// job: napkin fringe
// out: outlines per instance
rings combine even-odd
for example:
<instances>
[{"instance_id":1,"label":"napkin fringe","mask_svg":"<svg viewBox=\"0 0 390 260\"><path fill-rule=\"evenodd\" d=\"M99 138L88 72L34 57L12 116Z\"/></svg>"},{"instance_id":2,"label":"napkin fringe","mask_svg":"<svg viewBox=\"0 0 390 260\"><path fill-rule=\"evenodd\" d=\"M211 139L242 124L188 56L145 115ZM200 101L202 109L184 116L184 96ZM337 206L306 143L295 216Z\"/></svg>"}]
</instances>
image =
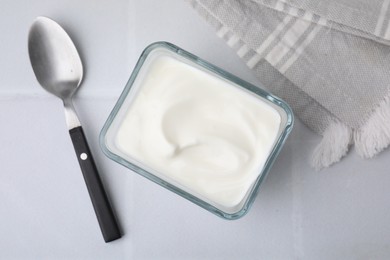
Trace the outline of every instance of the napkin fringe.
<instances>
[{"instance_id":1,"label":"napkin fringe","mask_svg":"<svg viewBox=\"0 0 390 260\"><path fill-rule=\"evenodd\" d=\"M374 110L369 118L364 125L357 130L354 134L354 140L357 153L364 158L371 158L382 151L390 145L390 94L388 94L379 104Z\"/></svg>"},{"instance_id":2,"label":"napkin fringe","mask_svg":"<svg viewBox=\"0 0 390 260\"><path fill-rule=\"evenodd\" d=\"M321 141L314 150L311 159L311 163L312 167L318 170L329 166L341 160L347 153L352 139L353 133L352 129L339 121L332 121L323 133L323 137Z\"/></svg>"},{"instance_id":3,"label":"napkin fringe","mask_svg":"<svg viewBox=\"0 0 390 260\"><path fill-rule=\"evenodd\" d=\"M390 93L382 100L374 110L366 122L358 129L354 130L339 121L332 121L324 131L322 139L313 152L311 160L312 167L318 170L329 166L341 160L347 153L352 142L354 143L357 153L364 158L372 158L390 145Z\"/></svg>"}]
</instances>

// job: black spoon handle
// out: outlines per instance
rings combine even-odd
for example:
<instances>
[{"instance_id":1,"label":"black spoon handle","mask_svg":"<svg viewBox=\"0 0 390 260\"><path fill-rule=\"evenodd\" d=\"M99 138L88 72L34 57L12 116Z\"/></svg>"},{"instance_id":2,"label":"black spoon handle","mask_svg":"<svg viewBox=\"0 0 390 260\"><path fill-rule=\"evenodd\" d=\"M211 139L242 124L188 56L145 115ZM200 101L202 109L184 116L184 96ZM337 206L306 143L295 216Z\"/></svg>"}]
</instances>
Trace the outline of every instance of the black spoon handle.
<instances>
[{"instance_id":1,"label":"black spoon handle","mask_svg":"<svg viewBox=\"0 0 390 260\"><path fill-rule=\"evenodd\" d=\"M86 184L94 208L105 242L109 242L121 237L118 225L115 216L111 207L99 175L95 164L82 128L83 127L79 126L70 130L69 131L74 147Z\"/></svg>"}]
</instances>

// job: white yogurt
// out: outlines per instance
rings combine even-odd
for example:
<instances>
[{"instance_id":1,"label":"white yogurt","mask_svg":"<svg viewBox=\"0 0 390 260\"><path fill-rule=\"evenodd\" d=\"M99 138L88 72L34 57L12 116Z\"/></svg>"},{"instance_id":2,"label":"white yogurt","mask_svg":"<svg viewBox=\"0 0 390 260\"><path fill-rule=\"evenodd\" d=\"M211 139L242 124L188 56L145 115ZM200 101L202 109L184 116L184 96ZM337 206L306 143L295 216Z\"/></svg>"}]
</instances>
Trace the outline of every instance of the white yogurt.
<instances>
[{"instance_id":1,"label":"white yogurt","mask_svg":"<svg viewBox=\"0 0 390 260\"><path fill-rule=\"evenodd\" d=\"M281 115L263 99L225 80L170 56L161 54L154 57L142 69L132 88L137 89L119 125L114 139L116 147L124 158L151 170L154 174L226 212L234 212L242 202L264 166L278 135L281 121Z\"/></svg>"}]
</instances>

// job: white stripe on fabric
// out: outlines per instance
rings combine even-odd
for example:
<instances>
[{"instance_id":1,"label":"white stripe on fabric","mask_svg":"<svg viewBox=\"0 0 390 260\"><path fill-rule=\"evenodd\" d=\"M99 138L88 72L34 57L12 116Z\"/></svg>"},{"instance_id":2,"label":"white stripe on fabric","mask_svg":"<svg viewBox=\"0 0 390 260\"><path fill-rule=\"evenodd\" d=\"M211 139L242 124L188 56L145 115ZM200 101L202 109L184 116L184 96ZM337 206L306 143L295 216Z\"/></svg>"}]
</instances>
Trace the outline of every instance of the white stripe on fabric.
<instances>
[{"instance_id":1,"label":"white stripe on fabric","mask_svg":"<svg viewBox=\"0 0 390 260\"><path fill-rule=\"evenodd\" d=\"M279 11L283 11L284 9L284 4L283 3L278 1L275 6L275 9Z\"/></svg>"},{"instance_id":2,"label":"white stripe on fabric","mask_svg":"<svg viewBox=\"0 0 390 260\"><path fill-rule=\"evenodd\" d=\"M309 12L307 12L303 15L303 19L310 21L314 20L313 19L313 15L314 17L313 13Z\"/></svg>"},{"instance_id":3,"label":"white stripe on fabric","mask_svg":"<svg viewBox=\"0 0 390 260\"><path fill-rule=\"evenodd\" d=\"M297 49L296 49L294 54L283 64L279 70L283 75L290 67L300 56L303 52L304 50L310 43L315 37L320 30L321 28L322 27L317 25L309 34L306 38Z\"/></svg>"},{"instance_id":4,"label":"white stripe on fabric","mask_svg":"<svg viewBox=\"0 0 390 260\"><path fill-rule=\"evenodd\" d=\"M271 43L275 40L278 35L280 35L283 30L287 25L293 18L292 16L287 15L283 20L275 29L264 41L260 46L260 47L256 49L256 53L247 63L248 68L252 68L261 60L261 56L262 54Z\"/></svg>"},{"instance_id":5,"label":"white stripe on fabric","mask_svg":"<svg viewBox=\"0 0 390 260\"><path fill-rule=\"evenodd\" d=\"M286 13L292 16L303 19L313 22L314 14L311 12L304 11L303 15L299 15L299 13L300 9L297 8L289 5L289 8L287 12L286 10ZM327 26L327 19L323 18L324 17L319 17L318 21L316 23L323 26ZM286 5L288 4L284 0L279 1L281 2ZM284 11L282 7L276 10L283 11ZM275 8L277 7L276 5Z\"/></svg>"},{"instance_id":6,"label":"white stripe on fabric","mask_svg":"<svg viewBox=\"0 0 390 260\"><path fill-rule=\"evenodd\" d=\"M249 51L250 50L248 46L245 44L237 51L237 55L241 58L245 56Z\"/></svg>"},{"instance_id":7,"label":"white stripe on fabric","mask_svg":"<svg viewBox=\"0 0 390 260\"><path fill-rule=\"evenodd\" d=\"M298 17L299 9L293 6L289 5L284 1L278 1L275 6L274 8L279 11L284 12L293 16ZM285 8L286 5L289 8Z\"/></svg>"},{"instance_id":8,"label":"white stripe on fabric","mask_svg":"<svg viewBox=\"0 0 390 260\"><path fill-rule=\"evenodd\" d=\"M294 16L298 17L299 9L291 6L288 12L287 13L293 16Z\"/></svg>"},{"instance_id":9,"label":"white stripe on fabric","mask_svg":"<svg viewBox=\"0 0 390 260\"><path fill-rule=\"evenodd\" d=\"M390 0L384 0L382 5L381 10L379 15L378 20L376 25L374 34L377 36L380 36L380 33L382 29L384 21L386 14L387 11L390 3Z\"/></svg>"},{"instance_id":10,"label":"white stripe on fabric","mask_svg":"<svg viewBox=\"0 0 390 260\"><path fill-rule=\"evenodd\" d=\"M217 35L217 36L221 38L225 36L225 35L229 30L229 28L225 26L221 27L220 30L218 30Z\"/></svg>"},{"instance_id":11,"label":"white stripe on fabric","mask_svg":"<svg viewBox=\"0 0 390 260\"><path fill-rule=\"evenodd\" d=\"M275 66L289 51L296 43L309 27L311 23L305 20L300 20L299 18L294 24L286 33L282 39L267 55L265 59L272 65Z\"/></svg>"},{"instance_id":12,"label":"white stripe on fabric","mask_svg":"<svg viewBox=\"0 0 390 260\"><path fill-rule=\"evenodd\" d=\"M292 19L294 17L287 15L283 20L276 28L267 38L256 51L260 56L270 44L275 40L277 36L281 34L282 31L286 26Z\"/></svg>"},{"instance_id":13,"label":"white stripe on fabric","mask_svg":"<svg viewBox=\"0 0 390 260\"><path fill-rule=\"evenodd\" d=\"M389 20L387 27L384 37L386 40L390 40L390 22Z\"/></svg>"},{"instance_id":14,"label":"white stripe on fabric","mask_svg":"<svg viewBox=\"0 0 390 260\"><path fill-rule=\"evenodd\" d=\"M239 41L239 37L235 35L234 35L227 41L227 45L231 47L232 47Z\"/></svg>"},{"instance_id":15,"label":"white stripe on fabric","mask_svg":"<svg viewBox=\"0 0 390 260\"><path fill-rule=\"evenodd\" d=\"M255 65L261 60L262 56L256 53L247 63L247 65L250 69L254 68Z\"/></svg>"},{"instance_id":16,"label":"white stripe on fabric","mask_svg":"<svg viewBox=\"0 0 390 260\"><path fill-rule=\"evenodd\" d=\"M320 17L317 23L320 25L325 26L327 25L327 20L324 18Z\"/></svg>"}]
</instances>

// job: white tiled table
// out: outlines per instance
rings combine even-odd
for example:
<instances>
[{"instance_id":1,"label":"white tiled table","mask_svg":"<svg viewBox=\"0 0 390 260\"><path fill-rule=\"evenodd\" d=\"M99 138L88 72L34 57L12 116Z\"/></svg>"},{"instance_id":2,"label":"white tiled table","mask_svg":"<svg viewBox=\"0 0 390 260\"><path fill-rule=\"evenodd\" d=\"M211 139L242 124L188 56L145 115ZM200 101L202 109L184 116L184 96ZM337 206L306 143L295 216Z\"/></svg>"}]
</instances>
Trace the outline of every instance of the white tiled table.
<instances>
[{"instance_id":1,"label":"white tiled table","mask_svg":"<svg viewBox=\"0 0 390 260\"><path fill-rule=\"evenodd\" d=\"M151 42L162 40L170 41L255 84L259 83L247 68L213 31L187 4L180 0L152 1L120 0L114 1L92 0L66 0L52 1L2 0L0 11L0 166L0 259L385 259L390 257L390 151L386 151L376 158L369 161L362 160L353 152L339 164L320 172L315 172L308 166L308 159L319 138L298 122L262 188L249 214L237 221L225 221L115 163L104 156L98 145L99 131L121 92L143 48ZM27 37L29 26L37 15L46 15L61 23L73 38L83 58L86 72L82 87L74 101L103 180L119 218L124 235L122 239L106 244L103 241L73 149L66 127L61 102L43 91L38 85L30 67L27 50Z\"/></svg>"}]
</instances>

